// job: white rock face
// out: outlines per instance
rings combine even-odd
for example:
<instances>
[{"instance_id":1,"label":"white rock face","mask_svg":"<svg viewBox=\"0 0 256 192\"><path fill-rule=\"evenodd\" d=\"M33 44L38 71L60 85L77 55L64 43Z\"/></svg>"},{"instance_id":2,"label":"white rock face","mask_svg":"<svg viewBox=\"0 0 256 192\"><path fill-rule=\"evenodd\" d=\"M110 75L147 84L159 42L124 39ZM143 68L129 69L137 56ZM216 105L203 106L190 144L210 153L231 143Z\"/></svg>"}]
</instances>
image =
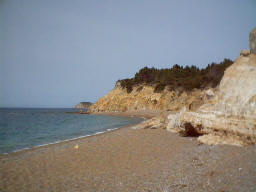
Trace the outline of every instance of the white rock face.
<instances>
[{"instance_id":1,"label":"white rock face","mask_svg":"<svg viewBox=\"0 0 256 192\"><path fill-rule=\"evenodd\" d=\"M227 115L238 116L249 118L256 118L256 55L251 53L248 57L240 56L234 64L226 70L223 78L220 83L219 92L218 97L219 95L219 102L215 105L213 110L222 112Z\"/></svg>"},{"instance_id":2,"label":"white rock face","mask_svg":"<svg viewBox=\"0 0 256 192\"><path fill-rule=\"evenodd\" d=\"M181 123L181 119L182 115L186 112L186 107L184 107L181 111L176 113L172 113L168 115L168 119L167 130L173 132L177 133L178 132L182 129Z\"/></svg>"},{"instance_id":3,"label":"white rock face","mask_svg":"<svg viewBox=\"0 0 256 192\"><path fill-rule=\"evenodd\" d=\"M256 28L254 28L250 34L250 49L251 53L252 53L256 54Z\"/></svg>"},{"instance_id":4,"label":"white rock face","mask_svg":"<svg viewBox=\"0 0 256 192\"><path fill-rule=\"evenodd\" d=\"M256 143L256 54L251 54L247 56L241 55L225 72L219 86L219 90L208 103L204 104L196 112L184 112L179 115L177 113L176 117L180 116L180 120L176 120L181 128L188 123L200 132L206 134L210 134L200 139L202 142L210 144L232 144L232 140L237 145L242 143L245 144L249 144ZM172 123L174 118L170 118L169 129L175 129L176 124Z\"/></svg>"},{"instance_id":5,"label":"white rock face","mask_svg":"<svg viewBox=\"0 0 256 192\"><path fill-rule=\"evenodd\" d=\"M215 95L214 91L211 89L209 89L206 91L206 95L207 99L212 99Z\"/></svg>"}]
</instances>

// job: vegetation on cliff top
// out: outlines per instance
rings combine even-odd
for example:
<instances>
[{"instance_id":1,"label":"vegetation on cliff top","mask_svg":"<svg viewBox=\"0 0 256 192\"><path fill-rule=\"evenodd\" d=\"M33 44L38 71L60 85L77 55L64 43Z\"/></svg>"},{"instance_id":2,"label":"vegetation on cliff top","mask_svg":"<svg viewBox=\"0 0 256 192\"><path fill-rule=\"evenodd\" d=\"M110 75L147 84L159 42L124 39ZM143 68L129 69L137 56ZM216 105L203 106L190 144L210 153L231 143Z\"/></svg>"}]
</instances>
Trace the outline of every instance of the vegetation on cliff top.
<instances>
[{"instance_id":1,"label":"vegetation on cliff top","mask_svg":"<svg viewBox=\"0 0 256 192\"><path fill-rule=\"evenodd\" d=\"M223 75L226 68L233 64L233 61L229 59L224 59L222 62L209 64L206 68L200 69L195 66L188 66L184 67L177 64L175 64L172 68L160 69L144 67L138 72L137 72L133 78L120 80L118 82L120 83L121 87L126 89L129 94L132 91L134 86L142 84L150 85L155 87L154 92L160 92L165 89L166 86L168 86L169 90L173 90L177 88L180 88L184 90L189 91L195 88L202 89L210 87L214 88L218 85L221 80Z\"/></svg>"}]
</instances>

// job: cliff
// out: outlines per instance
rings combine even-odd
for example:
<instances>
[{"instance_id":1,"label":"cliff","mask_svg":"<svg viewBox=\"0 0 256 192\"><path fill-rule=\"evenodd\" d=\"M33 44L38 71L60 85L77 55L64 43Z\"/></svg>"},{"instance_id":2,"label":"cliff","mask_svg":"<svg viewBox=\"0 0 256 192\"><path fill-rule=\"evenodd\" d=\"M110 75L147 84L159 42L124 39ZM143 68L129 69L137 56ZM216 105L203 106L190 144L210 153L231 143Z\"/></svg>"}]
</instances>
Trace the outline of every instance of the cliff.
<instances>
[{"instance_id":1,"label":"cliff","mask_svg":"<svg viewBox=\"0 0 256 192\"><path fill-rule=\"evenodd\" d=\"M224 59L224 61L218 64L214 63L210 64L204 69L200 69L195 66L188 66L184 67L176 64L171 68L166 69L146 68L148 67L143 68L132 78L117 81L115 88L105 96L99 99L96 103L90 107L90 112L135 111L156 110L175 111L179 110L185 106L190 110L195 110L207 99L213 95L224 73L224 70L234 62L228 59Z\"/></svg>"},{"instance_id":2,"label":"cliff","mask_svg":"<svg viewBox=\"0 0 256 192\"><path fill-rule=\"evenodd\" d=\"M193 111L186 107L184 107L177 112L163 113L134 127L135 128L167 128L167 130L181 134L183 136L196 136L200 142L212 145L221 144L228 144L241 146L256 143L256 55L245 50L242 50L240 55L233 65L226 70L218 88L213 92L209 91L205 91L205 98L203 104Z\"/></svg>"},{"instance_id":3,"label":"cliff","mask_svg":"<svg viewBox=\"0 0 256 192\"><path fill-rule=\"evenodd\" d=\"M183 68L177 65L170 69L159 70L144 68L132 78L119 81L114 89L108 94L97 101L96 104L91 106L90 110L94 112L113 111L122 111L155 110L172 111L165 113L159 113L159 115L136 126L133 128L165 128L173 132L177 132L184 136L196 136L200 142L208 144L218 144L247 145L256 143L256 39L256 28L250 34L250 51L242 50L237 60L232 64L229 59L218 65L213 65L209 66L205 69L199 70L194 67L188 68Z\"/></svg>"},{"instance_id":4,"label":"cliff","mask_svg":"<svg viewBox=\"0 0 256 192\"><path fill-rule=\"evenodd\" d=\"M105 96L99 99L95 104L90 107L90 112L104 112L123 111L121 112L130 111L135 111L156 110L163 111L161 110L170 111L176 111L180 109L185 106L191 109L195 109L203 103L206 98L207 93L213 91L203 91L196 89L192 91L186 92L185 91L181 92L177 90L173 91L169 91L168 88L164 89L162 92L158 93L154 92L154 86L143 85L135 86L131 92L127 93L126 89L122 88L118 83L115 88Z\"/></svg>"},{"instance_id":5,"label":"cliff","mask_svg":"<svg viewBox=\"0 0 256 192\"><path fill-rule=\"evenodd\" d=\"M168 129L175 132L183 132L187 129L193 129L204 136L199 137L199 141L209 144L233 144L237 145L256 144L256 55L243 50L235 63L226 70L223 78L220 83L219 89L214 97L203 105L193 112L184 110L176 114L171 114L168 116L169 120Z\"/></svg>"},{"instance_id":6,"label":"cliff","mask_svg":"<svg viewBox=\"0 0 256 192\"><path fill-rule=\"evenodd\" d=\"M74 107L76 108L88 108L94 103L88 102L81 102Z\"/></svg>"}]
</instances>

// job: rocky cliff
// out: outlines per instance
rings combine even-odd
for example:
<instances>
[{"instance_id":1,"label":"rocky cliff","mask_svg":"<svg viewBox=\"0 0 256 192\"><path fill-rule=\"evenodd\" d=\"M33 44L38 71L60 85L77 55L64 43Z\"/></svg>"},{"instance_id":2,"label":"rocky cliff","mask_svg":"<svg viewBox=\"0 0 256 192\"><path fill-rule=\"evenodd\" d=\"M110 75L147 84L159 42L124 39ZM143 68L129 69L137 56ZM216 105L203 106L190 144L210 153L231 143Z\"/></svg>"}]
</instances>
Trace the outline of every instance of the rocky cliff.
<instances>
[{"instance_id":1,"label":"rocky cliff","mask_svg":"<svg viewBox=\"0 0 256 192\"><path fill-rule=\"evenodd\" d=\"M206 100L204 104L200 106L197 110L191 111L185 107L178 112L173 112L168 115L164 114L144 122L134 128L151 128L162 127L173 132L177 132L184 136L197 136L200 142L208 144L223 144L240 145L256 144L256 53L255 49L256 45L256 28L250 34L250 51L246 50L242 50L238 58L235 63L226 69L223 77L217 90Z\"/></svg>"},{"instance_id":2,"label":"rocky cliff","mask_svg":"<svg viewBox=\"0 0 256 192\"><path fill-rule=\"evenodd\" d=\"M76 108L88 108L94 103L88 102L81 102L74 107Z\"/></svg>"},{"instance_id":3,"label":"rocky cliff","mask_svg":"<svg viewBox=\"0 0 256 192\"><path fill-rule=\"evenodd\" d=\"M183 92L177 90L173 91L169 91L168 87L159 93L154 92L154 86L142 85L137 86L133 88L132 92L127 93L126 89L122 88L118 83L115 88L105 96L99 99L96 103L90 107L90 111L95 112L105 112L122 111L120 112L131 111L160 110L178 111L185 106L193 110L199 107L204 101L208 95L213 93L214 89L206 91L202 91L198 89L194 89L193 91L181 91Z\"/></svg>"},{"instance_id":4,"label":"rocky cliff","mask_svg":"<svg viewBox=\"0 0 256 192\"><path fill-rule=\"evenodd\" d=\"M202 142L210 144L234 144L239 145L256 143L256 55L243 50L234 64L227 69L220 83L219 89L216 93L214 97L203 105L199 107L199 109L193 112L184 110L175 114L171 114L168 116L169 120L168 129L177 132L182 132L187 129L193 129L197 132L204 135L198 138Z\"/></svg>"},{"instance_id":5,"label":"rocky cliff","mask_svg":"<svg viewBox=\"0 0 256 192\"><path fill-rule=\"evenodd\" d=\"M238 58L233 65L230 66L230 62L226 60L222 65L218 73L213 73L212 66L209 66L204 70L199 71L195 68L196 75L185 79L183 72L191 75L191 69L183 68L177 66L170 70L158 71L153 68L151 69L145 68L134 76L136 78L122 80L124 87L117 83L116 87L108 94L97 101L96 104L91 106L90 110L94 112L111 111L127 111L150 110L158 110L171 111L173 112L162 113L157 117L155 117L134 127L137 128L166 128L171 131L178 132L184 136L197 136L200 142L211 144L221 144L244 145L256 143L256 41L256 28L250 34L250 51L242 50ZM161 74L167 75L164 84L159 84L160 88L165 87L162 91L156 93L156 88L151 83L162 78ZM179 83L185 88L187 82L183 80L189 80L189 86L201 87L201 89L190 89L179 91ZM219 86L207 90L201 80L206 80L211 83L219 84ZM138 81L146 82L150 81L151 85L145 84L137 84ZM191 81L198 78L200 83ZM217 74L218 79L214 79ZM173 87L168 88L169 84ZM223 78L223 70L225 70Z\"/></svg>"},{"instance_id":6,"label":"rocky cliff","mask_svg":"<svg viewBox=\"0 0 256 192\"><path fill-rule=\"evenodd\" d=\"M195 66L179 66L177 63L170 68L160 69L144 67L131 78L117 81L115 88L105 96L99 99L96 103L90 107L90 112L110 112L117 111L121 112L128 111L163 110L175 111L179 110L185 106L190 110L196 110L203 102L214 94L215 90L224 74L224 70L234 62L229 59L225 59L221 62L208 64L206 68L200 69Z\"/></svg>"}]
</instances>

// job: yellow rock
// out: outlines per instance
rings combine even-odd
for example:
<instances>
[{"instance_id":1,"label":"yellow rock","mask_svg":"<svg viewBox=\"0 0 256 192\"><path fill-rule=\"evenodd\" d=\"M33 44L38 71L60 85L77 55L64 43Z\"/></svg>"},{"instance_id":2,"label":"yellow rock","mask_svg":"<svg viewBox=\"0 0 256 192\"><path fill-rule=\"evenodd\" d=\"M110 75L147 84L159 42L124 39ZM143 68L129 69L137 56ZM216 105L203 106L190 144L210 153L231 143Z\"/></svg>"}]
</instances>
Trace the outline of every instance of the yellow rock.
<instances>
[{"instance_id":1,"label":"yellow rock","mask_svg":"<svg viewBox=\"0 0 256 192\"><path fill-rule=\"evenodd\" d=\"M119 112L132 111L155 110L167 110L174 111L179 110L185 106L188 108L192 107L192 109L196 109L202 104L205 97L205 91L198 90L194 90L190 92L179 92L178 90L174 91L169 91L167 88L160 93L154 93L154 86L141 85L134 87L132 93L127 93L126 89L122 89L121 85L117 85L115 88L106 95L98 100L95 104L90 107L90 112L113 112L117 111Z\"/></svg>"}]
</instances>

